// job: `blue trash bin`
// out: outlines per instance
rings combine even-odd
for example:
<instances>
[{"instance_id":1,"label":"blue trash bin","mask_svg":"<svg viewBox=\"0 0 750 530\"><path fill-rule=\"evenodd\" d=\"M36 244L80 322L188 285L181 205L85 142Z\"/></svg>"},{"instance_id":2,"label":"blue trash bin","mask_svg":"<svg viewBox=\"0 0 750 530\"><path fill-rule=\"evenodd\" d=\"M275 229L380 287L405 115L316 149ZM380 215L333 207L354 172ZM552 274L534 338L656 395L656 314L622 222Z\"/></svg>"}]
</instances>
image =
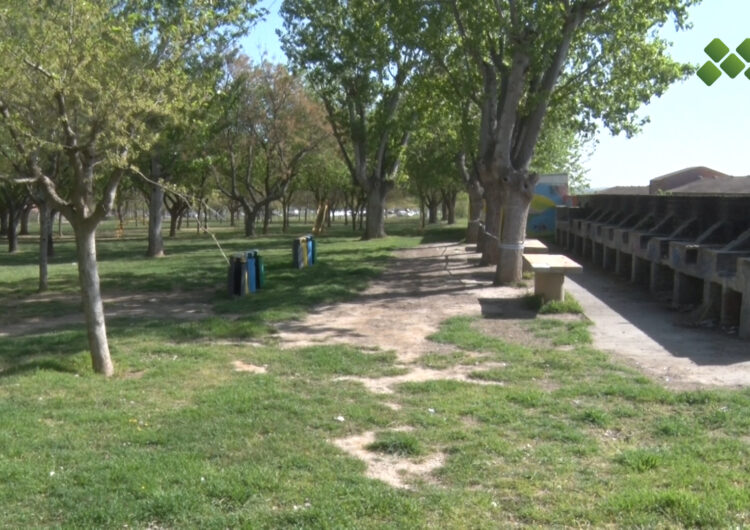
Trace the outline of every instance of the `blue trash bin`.
<instances>
[{"instance_id":1,"label":"blue trash bin","mask_svg":"<svg viewBox=\"0 0 750 530\"><path fill-rule=\"evenodd\" d=\"M314 243L314 239L312 235L306 235L306 245L307 257L308 265L313 265L315 261Z\"/></svg>"},{"instance_id":2,"label":"blue trash bin","mask_svg":"<svg viewBox=\"0 0 750 530\"><path fill-rule=\"evenodd\" d=\"M259 254L257 250L253 249L245 253L246 260L247 283L249 292L252 293L256 292L259 286L258 261Z\"/></svg>"}]
</instances>

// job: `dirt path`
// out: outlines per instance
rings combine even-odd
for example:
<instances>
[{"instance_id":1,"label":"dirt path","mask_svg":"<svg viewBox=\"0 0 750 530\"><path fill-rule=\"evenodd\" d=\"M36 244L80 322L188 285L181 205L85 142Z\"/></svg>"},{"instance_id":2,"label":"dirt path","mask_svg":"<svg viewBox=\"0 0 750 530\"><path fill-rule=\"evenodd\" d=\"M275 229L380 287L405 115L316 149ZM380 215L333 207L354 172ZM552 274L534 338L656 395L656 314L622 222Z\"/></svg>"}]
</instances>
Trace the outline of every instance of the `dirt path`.
<instances>
[{"instance_id":1,"label":"dirt path","mask_svg":"<svg viewBox=\"0 0 750 530\"><path fill-rule=\"evenodd\" d=\"M411 363L426 353L440 351L441 346L426 340L444 319L457 315L482 315L495 317L491 321L497 328L507 325L506 319L513 319L518 306L509 300L524 295L525 289L492 286L492 268L476 267L479 256L463 246L454 244L436 244L400 251L384 275L355 301L317 308L304 321L283 324L279 329L282 346L293 347L321 343L341 343L396 351L400 363ZM587 269L585 273L568 280L566 286L582 304L586 314L593 322L594 346L632 364L674 388L750 386L750 343L718 331L675 325L677 316L636 288L609 275Z\"/></svg>"},{"instance_id":2,"label":"dirt path","mask_svg":"<svg viewBox=\"0 0 750 530\"><path fill-rule=\"evenodd\" d=\"M278 326L282 347L295 347L325 343L348 344L361 347L395 351L401 363L413 362L426 353L440 351L441 347L426 338L438 329L440 323L452 316L502 312L502 307L494 307L497 300L521 297L526 289L492 286L492 268L475 266L479 256L456 244L434 244L397 252L387 271L353 302L318 307L302 321L285 323Z\"/></svg>"}]
</instances>

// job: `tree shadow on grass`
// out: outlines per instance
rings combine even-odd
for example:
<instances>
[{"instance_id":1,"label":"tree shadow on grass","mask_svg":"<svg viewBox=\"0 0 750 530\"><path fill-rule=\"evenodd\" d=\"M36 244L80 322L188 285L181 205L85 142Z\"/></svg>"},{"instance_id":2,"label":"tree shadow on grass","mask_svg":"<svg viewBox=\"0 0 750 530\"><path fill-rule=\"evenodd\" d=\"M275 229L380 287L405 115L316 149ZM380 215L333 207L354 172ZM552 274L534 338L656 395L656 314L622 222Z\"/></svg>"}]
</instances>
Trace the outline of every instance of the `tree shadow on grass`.
<instances>
[{"instance_id":1,"label":"tree shadow on grass","mask_svg":"<svg viewBox=\"0 0 750 530\"><path fill-rule=\"evenodd\" d=\"M62 373L68 373L73 374L79 371L72 366L58 360L50 359L40 359L38 360L33 360L14 365L4 370L0 371L0 378L26 374L27 373L39 371L50 371Z\"/></svg>"},{"instance_id":2,"label":"tree shadow on grass","mask_svg":"<svg viewBox=\"0 0 750 530\"><path fill-rule=\"evenodd\" d=\"M18 337L6 337L0 340L0 377L5 377L16 374L40 369L74 373L78 371L73 357L88 348L85 330L79 325L72 329L58 329L54 331Z\"/></svg>"}]
</instances>

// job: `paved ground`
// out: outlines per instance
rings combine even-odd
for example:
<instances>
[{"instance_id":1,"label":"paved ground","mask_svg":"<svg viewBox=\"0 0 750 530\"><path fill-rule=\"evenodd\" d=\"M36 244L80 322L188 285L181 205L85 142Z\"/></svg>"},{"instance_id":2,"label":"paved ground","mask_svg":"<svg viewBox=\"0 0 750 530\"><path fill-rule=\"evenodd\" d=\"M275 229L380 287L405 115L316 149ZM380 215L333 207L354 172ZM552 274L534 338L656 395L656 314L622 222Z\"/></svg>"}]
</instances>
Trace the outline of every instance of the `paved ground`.
<instances>
[{"instance_id":1,"label":"paved ground","mask_svg":"<svg viewBox=\"0 0 750 530\"><path fill-rule=\"evenodd\" d=\"M750 343L720 330L685 326L684 315L669 309L664 304L654 300L646 290L631 285L626 281L588 266L583 274L571 276L566 282L566 287L583 305L586 314L594 323L593 330L594 346L633 363L647 373L674 387L716 386L729 387L750 386Z\"/></svg>"}]
</instances>

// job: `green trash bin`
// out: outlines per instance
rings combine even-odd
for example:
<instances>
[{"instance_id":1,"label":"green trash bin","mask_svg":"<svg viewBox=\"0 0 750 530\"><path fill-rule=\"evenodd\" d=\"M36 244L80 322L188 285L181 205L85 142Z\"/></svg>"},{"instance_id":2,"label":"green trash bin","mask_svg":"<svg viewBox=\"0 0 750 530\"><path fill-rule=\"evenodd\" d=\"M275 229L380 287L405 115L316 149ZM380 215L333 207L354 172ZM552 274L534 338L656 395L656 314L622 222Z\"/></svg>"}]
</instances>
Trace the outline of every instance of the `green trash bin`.
<instances>
[{"instance_id":1,"label":"green trash bin","mask_svg":"<svg viewBox=\"0 0 750 530\"><path fill-rule=\"evenodd\" d=\"M247 278L248 290L251 294L257 291L258 283L257 262L259 254L257 250L253 249L245 253L246 259Z\"/></svg>"}]
</instances>

